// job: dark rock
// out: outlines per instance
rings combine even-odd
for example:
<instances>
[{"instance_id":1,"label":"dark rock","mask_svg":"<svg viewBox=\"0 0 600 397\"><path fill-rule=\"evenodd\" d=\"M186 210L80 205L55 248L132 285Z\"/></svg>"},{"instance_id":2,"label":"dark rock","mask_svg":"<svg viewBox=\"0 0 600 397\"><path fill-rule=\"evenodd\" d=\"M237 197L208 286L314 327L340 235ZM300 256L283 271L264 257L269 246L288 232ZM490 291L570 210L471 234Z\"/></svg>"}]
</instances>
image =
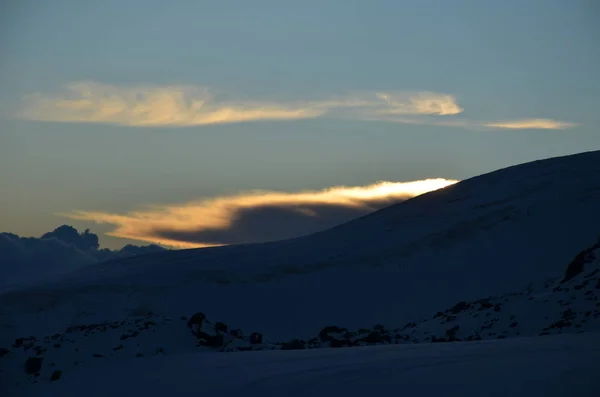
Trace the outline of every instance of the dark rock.
<instances>
[{"instance_id":1,"label":"dark rock","mask_svg":"<svg viewBox=\"0 0 600 397\"><path fill-rule=\"evenodd\" d=\"M281 345L281 350L296 350L305 349L305 342L301 340L297 339L293 339L292 341L286 342Z\"/></svg>"},{"instance_id":2,"label":"dark rock","mask_svg":"<svg viewBox=\"0 0 600 397\"><path fill-rule=\"evenodd\" d=\"M449 310L453 313L451 314L457 314L463 311L468 309L470 306L471 305L464 301L460 301L454 306Z\"/></svg>"},{"instance_id":3,"label":"dark rock","mask_svg":"<svg viewBox=\"0 0 600 397\"><path fill-rule=\"evenodd\" d=\"M447 330L446 331L446 335L447 339L449 342L460 341L460 339L456 337L456 333L460 327L458 325L455 326Z\"/></svg>"},{"instance_id":4,"label":"dark rock","mask_svg":"<svg viewBox=\"0 0 600 397\"><path fill-rule=\"evenodd\" d=\"M384 336L384 335L377 331L371 331L366 337L359 339L359 341L364 342L368 344L378 344L391 341L391 336L387 335Z\"/></svg>"},{"instance_id":5,"label":"dark rock","mask_svg":"<svg viewBox=\"0 0 600 397\"><path fill-rule=\"evenodd\" d=\"M223 346L224 339L222 334L212 335L201 331L197 334L198 340L198 346L203 346L213 348L219 348Z\"/></svg>"},{"instance_id":6,"label":"dark rock","mask_svg":"<svg viewBox=\"0 0 600 397\"><path fill-rule=\"evenodd\" d=\"M232 337L240 339L243 339L243 334L241 330L239 329L231 329L229 333Z\"/></svg>"},{"instance_id":7,"label":"dark rock","mask_svg":"<svg viewBox=\"0 0 600 397\"><path fill-rule=\"evenodd\" d=\"M60 379L62 374L62 371L58 370L56 370L52 372L50 379L50 381L56 381Z\"/></svg>"},{"instance_id":8,"label":"dark rock","mask_svg":"<svg viewBox=\"0 0 600 397\"><path fill-rule=\"evenodd\" d=\"M32 337L23 337L15 339L15 342L13 343L13 347L16 348L22 347L26 345L30 345L25 347L27 348L27 349L31 347L35 340L35 337L31 336Z\"/></svg>"},{"instance_id":9,"label":"dark rock","mask_svg":"<svg viewBox=\"0 0 600 397\"><path fill-rule=\"evenodd\" d=\"M333 337L329 335L332 333L343 333L349 331L345 328L343 328L336 326L326 326L326 327L322 329L319 333L319 337L322 342L326 342L331 340Z\"/></svg>"},{"instance_id":10,"label":"dark rock","mask_svg":"<svg viewBox=\"0 0 600 397\"><path fill-rule=\"evenodd\" d=\"M214 326L214 330L217 332L227 333L228 331L228 325L222 322L216 322Z\"/></svg>"},{"instance_id":11,"label":"dark rock","mask_svg":"<svg viewBox=\"0 0 600 397\"><path fill-rule=\"evenodd\" d=\"M491 304L488 300L482 300L480 304L480 310L488 309L493 307L495 305Z\"/></svg>"},{"instance_id":12,"label":"dark rock","mask_svg":"<svg viewBox=\"0 0 600 397\"><path fill-rule=\"evenodd\" d=\"M0 348L0 357L7 356L5 355L9 354L10 350L5 348Z\"/></svg>"},{"instance_id":13,"label":"dark rock","mask_svg":"<svg viewBox=\"0 0 600 397\"><path fill-rule=\"evenodd\" d=\"M191 317L188 321L187 325L190 329L195 325L199 326L201 328L202 324L206 318L205 314L201 312L198 312L191 316Z\"/></svg>"},{"instance_id":14,"label":"dark rock","mask_svg":"<svg viewBox=\"0 0 600 397\"><path fill-rule=\"evenodd\" d=\"M32 374L39 373L41 369L43 361L43 358L37 357L30 357L26 360L25 365L25 371L26 373L31 375Z\"/></svg>"},{"instance_id":15,"label":"dark rock","mask_svg":"<svg viewBox=\"0 0 600 397\"><path fill-rule=\"evenodd\" d=\"M585 264L590 262L595 259L594 251L600 248L600 238L599 241L591 247L584 250L577 254L573 260L568 264L563 280L560 282L562 283L566 282L583 272Z\"/></svg>"},{"instance_id":16,"label":"dark rock","mask_svg":"<svg viewBox=\"0 0 600 397\"><path fill-rule=\"evenodd\" d=\"M576 312L575 312L571 309L567 309L563 312L562 317L562 319L567 320L573 320L576 316Z\"/></svg>"},{"instance_id":17,"label":"dark rock","mask_svg":"<svg viewBox=\"0 0 600 397\"><path fill-rule=\"evenodd\" d=\"M253 332L250 336L250 343L253 344L262 344L263 342L263 335L257 332Z\"/></svg>"},{"instance_id":18,"label":"dark rock","mask_svg":"<svg viewBox=\"0 0 600 397\"><path fill-rule=\"evenodd\" d=\"M43 347L39 346L35 346L34 349L37 355L42 355L45 351L46 353L47 349Z\"/></svg>"}]
</instances>

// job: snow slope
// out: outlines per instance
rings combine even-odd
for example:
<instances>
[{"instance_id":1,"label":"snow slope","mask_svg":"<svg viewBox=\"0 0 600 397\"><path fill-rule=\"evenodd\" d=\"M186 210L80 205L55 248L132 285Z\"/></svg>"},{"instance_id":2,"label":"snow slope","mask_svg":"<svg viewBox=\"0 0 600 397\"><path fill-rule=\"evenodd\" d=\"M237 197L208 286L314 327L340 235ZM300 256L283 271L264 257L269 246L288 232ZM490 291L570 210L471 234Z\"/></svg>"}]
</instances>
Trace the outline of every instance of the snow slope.
<instances>
[{"instance_id":1,"label":"snow slope","mask_svg":"<svg viewBox=\"0 0 600 397\"><path fill-rule=\"evenodd\" d=\"M189 315L202 311L212 321L226 321L231 327L244 329L245 336L231 341L230 349L248 348L248 334L256 330L264 334L264 343L250 345L251 350L290 347L320 347L336 344L363 344L365 335L377 330L375 343L404 343L497 338L598 330L598 263L591 260L584 270L563 284L559 280L576 253L597 241L600 212L600 152L591 152L516 166L461 182L451 187L423 195L318 234L280 242L168 252L108 262L47 281L0 293L0 384L47 382L55 368L68 374L76 368L157 355L177 355L196 349L197 339L186 326ZM42 368L29 377L22 367L29 357L43 358ZM321 339L318 332L330 325L348 328L337 335ZM374 324L385 324L375 330Z\"/></svg>"},{"instance_id":2,"label":"snow slope","mask_svg":"<svg viewBox=\"0 0 600 397\"><path fill-rule=\"evenodd\" d=\"M346 349L329 349L222 354L183 354L124 360L117 363L105 361L83 368L51 384L39 384L8 390L7 395L16 396L132 396L142 395L147 397L191 395L232 396L346 396L396 395L477 397L484 396L547 397L560 396L583 397L600 395L600 383L597 378L597 363L600 358L600 334L589 333L466 343L383 346Z\"/></svg>"},{"instance_id":3,"label":"snow slope","mask_svg":"<svg viewBox=\"0 0 600 397\"><path fill-rule=\"evenodd\" d=\"M584 250L574 258L556 278L536 285L531 285L523 291L469 301L455 302L444 309L396 328L387 324L364 324L360 329L347 329L345 324L322 323L320 333L300 339L276 340L265 337L261 340L251 333L256 329L242 330L236 328L236 324L211 322L202 315L169 317L163 314L140 311L118 320L87 324L81 318L78 323L53 334L25 334L9 343L0 344L1 365L0 379L11 386L24 385L33 382L48 383L55 371L60 371L66 377L76 376L80 368L95 367L101 362L116 363L160 355L176 355L194 351L207 352L207 359L213 360L210 351L294 350L333 347L355 347L368 345L415 344L438 342L458 342L538 336L562 333L600 332L600 239L596 244ZM28 376L22 366L33 357L40 362L41 367ZM34 332L44 328L30 325L27 330Z\"/></svg>"},{"instance_id":4,"label":"snow slope","mask_svg":"<svg viewBox=\"0 0 600 397\"><path fill-rule=\"evenodd\" d=\"M0 322L7 324L1 331L9 340L21 336L32 323L45 334L57 332L75 323L120 320L134 311L149 310L171 316L202 311L210 318L225 319L244 329L260 329L271 338L280 340L317 333L323 324L332 323L357 328L367 323L403 324L416 318L422 318L452 302L522 290L529 282L556 277L576 252L596 241L600 221L600 151L527 163L476 177L386 208L364 217L317 234L280 242L176 251L108 262L81 270L45 283L0 294Z\"/></svg>"}]
</instances>

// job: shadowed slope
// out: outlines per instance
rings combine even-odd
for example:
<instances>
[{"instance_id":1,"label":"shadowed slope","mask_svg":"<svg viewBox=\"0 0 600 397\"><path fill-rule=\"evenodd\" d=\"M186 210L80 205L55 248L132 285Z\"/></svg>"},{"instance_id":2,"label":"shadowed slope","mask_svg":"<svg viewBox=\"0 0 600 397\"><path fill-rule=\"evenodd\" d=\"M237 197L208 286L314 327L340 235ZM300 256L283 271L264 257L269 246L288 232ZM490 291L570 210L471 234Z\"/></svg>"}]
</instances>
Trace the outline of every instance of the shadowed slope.
<instances>
[{"instance_id":1,"label":"shadowed slope","mask_svg":"<svg viewBox=\"0 0 600 397\"><path fill-rule=\"evenodd\" d=\"M211 317L227 318L244 328L259 328L283 338L306 332L314 333L323 323L342 323L352 327L371 322L397 322L420 316L459 300L467 300L521 289L531 281L543 280L562 272L574 253L596 240L600 219L600 152L590 152L519 165L470 179L444 189L425 194L323 232L305 237L271 243L232 246L162 253L109 262L76 272L43 286L34 286L0 296L0 306L31 308L43 311L56 306L65 311L65 321L71 321L77 311L104 317L123 315L141 305L159 311L180 313L201 310Z\"/></svg>"}]
</instances>

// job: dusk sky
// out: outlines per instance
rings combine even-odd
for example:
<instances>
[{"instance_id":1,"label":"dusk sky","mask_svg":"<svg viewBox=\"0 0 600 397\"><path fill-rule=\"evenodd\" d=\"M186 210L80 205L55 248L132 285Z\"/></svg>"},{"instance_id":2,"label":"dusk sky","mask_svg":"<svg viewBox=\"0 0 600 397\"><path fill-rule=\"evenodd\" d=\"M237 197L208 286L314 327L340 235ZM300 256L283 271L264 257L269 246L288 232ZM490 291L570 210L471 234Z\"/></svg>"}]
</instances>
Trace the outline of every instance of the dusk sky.
<instances>
[{"instance_id":1,"label":"dusk sky","mask_svg":"<svg viewBox=\"0 0 600 397\"><path fill-rule=\"evenodd\" d=\"M255 1L62 0L48 1L11 0L0 3L0 231L35 237L64 223L100 233L102 246L119 247L131 241L187 247L273 239L278 231L294 234L363 214L385 204L493 170L525 161L600 149L600 3L592 0L355 0Z\"/></svg>"}]
</instances>

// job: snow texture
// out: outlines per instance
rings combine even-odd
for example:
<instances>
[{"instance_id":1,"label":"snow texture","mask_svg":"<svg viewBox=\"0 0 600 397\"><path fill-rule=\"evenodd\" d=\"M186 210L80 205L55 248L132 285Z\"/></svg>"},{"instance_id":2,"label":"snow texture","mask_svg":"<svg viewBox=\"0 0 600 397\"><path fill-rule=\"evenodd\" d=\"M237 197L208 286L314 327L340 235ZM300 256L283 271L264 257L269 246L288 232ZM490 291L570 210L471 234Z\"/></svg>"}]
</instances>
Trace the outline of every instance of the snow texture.
<instances>
[{"instance_id":1,"label":"snow texture","mask_svg":"<svg viewBox=\"0 0 600 397\"><path fill-rule=\"evenodd\" d=\"M372 393L388 388L455 395L515 395L521 388L529 395L581 395L598 390L590 362L598 359L599 304L600 248L596 242L600 233L600 152L592 152L524 164L467 180L445 189L428 193L324 232L301 238L271 243L166 252L106 262L62 276L4 291L0 296L0 383L19 395L28 391L38 395L64 395L87 394L116 391L123 384L123 394L163 392L222 390L218 395L256 389L256 395L300 395ZM293 349L301 351L241 351Z\"/></svg>"},{"instance_id":2,"label":"snow texture","mask_svg":"<svg viewBox=\"0 0 600 397\"><path fill-rule=\"evenodd\" d=\"M600 334L588 333L496 341L444 344L386 346L345 349L327 349L224 354L184 354L154 357L141 360L106 361L80 369L49 385L38 384L10 391L12 396L85 397L106 396L174 396L187 395L234 396L305 396L309 397L394 395L479 397L484 396L545 397L562 396L579 397L600 395L600 383L596 381L597 363L600 358Z\"/></svg>"}]
</instances>

